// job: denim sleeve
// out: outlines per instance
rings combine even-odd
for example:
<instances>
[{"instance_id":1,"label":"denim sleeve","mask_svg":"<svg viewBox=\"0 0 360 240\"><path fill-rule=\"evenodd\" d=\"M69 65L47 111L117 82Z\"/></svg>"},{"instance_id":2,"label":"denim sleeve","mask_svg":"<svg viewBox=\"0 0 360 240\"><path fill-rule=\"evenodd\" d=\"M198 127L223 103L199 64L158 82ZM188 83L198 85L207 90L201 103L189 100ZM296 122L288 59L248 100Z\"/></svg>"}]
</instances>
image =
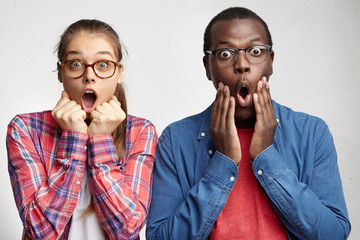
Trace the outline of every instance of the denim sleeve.
<instances>
[{"instance_id":1,"label":"denim sleeve","mask_svg":"<svg viewBox=\"0 0 360 240\"><path fill-rule=\"evenodd\" d=\"M303 159L303 161L312 161L313 165L312 180L306 184L299 181L295 173L287 166L288 159L284 159L282 154L272 145L256 157L253 163L253 171L259 181L264 188L273 205L275 205L275 210L287 229L290 236L295 236L296 239L346 239L350 232L350 224L347 213L337 161L337 155L331 134L326 124L323 123L316 134L315 147L315 155L314 159Z\"/></svg>"},{"instance_id":2,"label":"denim sleeve","mask_svg":"<svg viewBox=\"0 0 360 240\"><path fill-rule=\"evenodd\" d=\"M191 162L196 156L186 158L186 152L184 156L174 156L169 138L167 130L165 130L159 140L157 147L156 157L154 171L154 178L152 200L146 234L146 239L150 240L171 239L206 239L212 230L213 225L224 206L237 177L238 171L236 164L230 159L218 152L215 152L201 179L193 186L189 186L189 191L183 190L182 185L189 180L183 177L186 175L186 169L178 169L175 163L180 157L184 157L189 168L194 172L195 162Z\"/></svg>"}]
</instances>

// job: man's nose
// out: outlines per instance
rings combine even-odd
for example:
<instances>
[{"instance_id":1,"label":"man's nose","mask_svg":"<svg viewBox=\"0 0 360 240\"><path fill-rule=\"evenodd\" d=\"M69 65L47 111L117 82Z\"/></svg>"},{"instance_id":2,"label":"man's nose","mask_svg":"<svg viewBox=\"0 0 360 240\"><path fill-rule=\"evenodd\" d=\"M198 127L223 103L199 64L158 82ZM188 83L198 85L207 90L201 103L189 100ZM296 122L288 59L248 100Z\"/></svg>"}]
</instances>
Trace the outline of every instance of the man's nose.
<instances>
[{"instance_id":1,"label":"man's nose","mask_svg":"<svg viewBox=\"0 0 360 240\"><path fill-rule=\"evenodd\" d=\"M235 62L234 66L234 70L238 73L249 73L250 71L250 65L248 59L246 58L246 54L244 50L239 50L238 52L238 56Z\"/></svg>"}]
</instances>

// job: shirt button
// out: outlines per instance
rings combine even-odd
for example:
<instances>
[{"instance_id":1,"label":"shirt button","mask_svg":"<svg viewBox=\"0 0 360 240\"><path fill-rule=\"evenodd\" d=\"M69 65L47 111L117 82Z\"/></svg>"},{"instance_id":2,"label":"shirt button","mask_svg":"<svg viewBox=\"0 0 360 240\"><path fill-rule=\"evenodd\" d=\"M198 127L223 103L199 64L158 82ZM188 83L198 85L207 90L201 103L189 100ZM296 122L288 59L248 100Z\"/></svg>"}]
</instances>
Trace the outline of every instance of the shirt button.
<instances>
[{"instance_id":1,"label":"shirt button","mask_svg":"<svg viewBox=\"0 0 360 240\"><path fill-rule=\"evenodd\" d=\"M85 150L87 150L87 146L85 144L84 149Z\"/></svg>"},{"instance_id":2,"label":"shirt button","mask_svg":"<svg viewBox=\"0 0 360 240\"><path fill-rule=\"evenodd\" d=\"M262 170L258 170L257 173L258 175L262 175L263 171Z\"/></svg>"},{"instance_id":3,"label":"shirt button","mask_svg":"<svg viewBox=\"0 0 360 240\"><path fill-rule=\"evenodd\" d=\"M235 179L235 177L233 176L232 177L231 175L230 180L232 183Z\"/></svg>"},{"instance_id":4,"label":"shirt button","mask_svg":"<svg viewBox=\"0 0 360 240\"><path fill-rule=\"evenodd\" d=\"M203 138L205 135L205 133L203 132L200 134Z\"/></svg>"},{"instance_id":5,"label":"shirt button","mask_svg":"<svg viewBox=\"0 0 360 240\"><path fill-rule=\"evenodd\" d=\"M213 154L213 151L211 149L207 152L211 155Z\"/></svg>"},{"instance_id":6,"label":"shirt button","mask_svg":"<svg viewBox=\"0 0 360 240\"><path fill-rule=\"evenodd\" d=\"M80 185L80 181L78 179L77 184L78 185Z\"/></svg>"}]
</instances>

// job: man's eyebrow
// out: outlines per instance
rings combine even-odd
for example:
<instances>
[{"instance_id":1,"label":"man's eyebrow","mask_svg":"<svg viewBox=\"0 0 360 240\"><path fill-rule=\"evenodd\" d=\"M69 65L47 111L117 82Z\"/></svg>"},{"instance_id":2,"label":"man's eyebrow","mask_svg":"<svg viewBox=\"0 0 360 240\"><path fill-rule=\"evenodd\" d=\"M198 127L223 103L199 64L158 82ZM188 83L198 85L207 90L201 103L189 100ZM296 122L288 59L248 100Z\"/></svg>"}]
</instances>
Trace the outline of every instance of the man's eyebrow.
<instances>
[{"instance_id":1,"label":"man's eyebrow","mask_svg":"<svg viewBox=\"0 0 360 240\"><path fill-rule=\"evenodd\" d=\"M254 38L256 39L251 39L248 41L246 42L250 43L254 42L261 41L261 38ZM219 41L219 44L231 44L231 42L227 41Z\"/></svg>"},{"instance_id":2,"label":"man's eyebrow","mask_svg":"<svg viewBox=\"0 0 360 240\"><path fill-rule=\"evenodd\" d=\"M257 39L252 39L247 42L252 42L261 41L261 39L259 38L255 38Z\"/></svg>"}]
</instances>

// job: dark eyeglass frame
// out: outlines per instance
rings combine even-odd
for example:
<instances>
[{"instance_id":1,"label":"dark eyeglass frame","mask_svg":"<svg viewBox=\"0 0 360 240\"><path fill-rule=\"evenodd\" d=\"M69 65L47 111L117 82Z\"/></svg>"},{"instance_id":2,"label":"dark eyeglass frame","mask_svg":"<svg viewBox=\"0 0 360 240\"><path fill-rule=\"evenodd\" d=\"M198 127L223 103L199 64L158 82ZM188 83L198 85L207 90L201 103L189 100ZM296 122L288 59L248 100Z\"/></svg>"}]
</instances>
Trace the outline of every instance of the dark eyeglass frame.
<instances>
[{"instance_id":1,"label":"dark eyeglass frame","mask_svg":"<svg viewBox=\"0 0 360 240\"><path fill-rule=\"evenodd\" d=\"M239 55L239 51L243 50L245 54L246 59L251 63L254 64L260 64L264 62L266 60L269 53L272 49L272 46L268 45L252 45L250 46L245 48L241 48L237 49L238 48L233 48L227 47L229 48L223 48L212 50L208 50L205 52L214 56L218 64L225 67L228 66L232 66L238 59ZM255 63L250 60L247 55L247 50L255 47L263 47L266 49L267 53L265 57L261 62L257 62ZM219 62L216 56L216 53L221 50L231 50L235 52L236 52L235 58L234 59L234 63L233 63L229 65L223 65L220 63Z\"/></svg>"},{"instance_id":2,"label":"dark eyeglass frame","mask_svg":"<svg viewBox=\"0 0 360 240\"><path fill-rule=\"evenodd\" d=\"M121 65L120 61L118 62L113 61L109 60L101 60L97 61L92 64L87 64L80 60L74 59L70 60L69 60L62 62L63 61L58 61L58 63L62 68L64 72L65 76L66 75L65 68L64 69L65 64L72 61L76 61L83 65L84 66L84 70L82 74L78 77L74 77L66 76L73 79L77 79L83 76L85 73L88 67L91 67L96 76L100 78L100 79L104 79L111 78L115 73L117 66ZM110 76L106 77L102 77L98 75L94 67L98 62L106 62L111 63L114 65L114 69L113 73Z\"/></svg>"}]
</instances>

